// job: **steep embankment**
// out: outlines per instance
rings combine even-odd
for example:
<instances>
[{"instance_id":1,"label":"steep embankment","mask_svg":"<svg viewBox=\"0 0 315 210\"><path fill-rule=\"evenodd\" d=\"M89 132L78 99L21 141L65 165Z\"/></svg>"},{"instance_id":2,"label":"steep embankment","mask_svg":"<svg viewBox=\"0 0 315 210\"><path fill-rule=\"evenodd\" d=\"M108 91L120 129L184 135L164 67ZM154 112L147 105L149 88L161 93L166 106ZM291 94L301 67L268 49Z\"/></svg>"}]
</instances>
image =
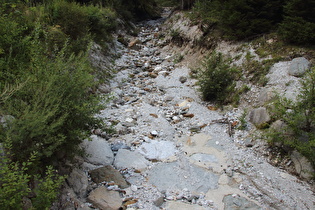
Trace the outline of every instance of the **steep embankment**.
<instances>
[{"instance_id":1,"label":"steep embankment","mask_svg":"<svg viewBox=\"0 0 315 210\"><path fill-rule=\"evenodd\" d=\"M63 206L70 209L75 205L83 209L89 209L89 205L102 209L117 209L121 206L131 209L230 209L234 208L245 209L314 209L315 198L309 184L268 163L266 156L262 156L261 152L266 148L263 142L255 139L250 130L238 131L233 128L244 111L236 108L224 113L218 111L212 105L202 101L196 89L196 80L189 77L190 69L185 63L192 60L195 56L187 56L183 63L175 65L179 52L174 49L186 48L183 43L178 47L169 44L168 39L160 39L158 35L163 33L160 20L139 24L140 34L131 41L128 48L120 46L121 57L115 61L115 68L120 70L105 89L114 98L99 115L113 126L118 133L109 137L100 131L95 131L90 142L86 141L83 145L90 155L82 163L81 169L75 169L68 179L68 183L72 189L66 189ZM195 52L201 56L203 52ZM193 52L187 49L187 53Z\"/></svg>"}]
</instances>

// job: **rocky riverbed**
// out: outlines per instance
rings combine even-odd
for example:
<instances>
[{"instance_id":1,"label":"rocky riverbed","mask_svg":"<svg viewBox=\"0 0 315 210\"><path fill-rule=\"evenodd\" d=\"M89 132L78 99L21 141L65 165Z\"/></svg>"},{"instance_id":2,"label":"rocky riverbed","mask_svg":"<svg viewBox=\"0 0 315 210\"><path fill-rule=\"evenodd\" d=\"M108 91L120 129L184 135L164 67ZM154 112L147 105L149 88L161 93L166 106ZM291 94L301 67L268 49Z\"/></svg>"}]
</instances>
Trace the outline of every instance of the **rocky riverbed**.
<instances>
[{"instance_id":1,"label":"rocky riverbed","mask_svg":"<svg viewBox=\"0 0 315 210\"><path fill-rule=\"evenodd\" d=\"M92 141L85 141L83 145L89 155L82 162L81 167L73 171L66 182L70 186L64 190L62 209L144 209L148 210L163 209L169 210L230 209L315 209L315 197L312 190L312 186L283 170L269 164L265 143L255 138L252 131L253 126L249 121L246 130L237 130L236 128L243 113L241 109L235 108L225 112L220 112L212 105L202 101L196 89L196 81L189 76L190 68L174 63L176 54L162 47L166 45L157 37L164 19L139 23L140 33L126 46L120 45L119 49L121 57L115 61L115 69L119 70L108 86L102 87L102 91L110 94L113 98L99 116L118 132L110 136L97 129L91 137Z\"/></svg>"}]
</instances>

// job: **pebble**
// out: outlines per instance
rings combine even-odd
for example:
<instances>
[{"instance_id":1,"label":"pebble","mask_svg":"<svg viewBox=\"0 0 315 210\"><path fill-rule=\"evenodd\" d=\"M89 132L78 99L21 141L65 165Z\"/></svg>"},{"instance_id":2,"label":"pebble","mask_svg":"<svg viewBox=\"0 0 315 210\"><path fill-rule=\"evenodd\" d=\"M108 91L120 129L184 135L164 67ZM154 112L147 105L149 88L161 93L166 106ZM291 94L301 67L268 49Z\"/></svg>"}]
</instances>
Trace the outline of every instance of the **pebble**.
<instances>
[{"instance_id":1,"label":"pebble","mask_svg":"<svg viewBox=\"0 0 315 210\"><path fill-rule=\"evenodd\" d=\"M154 130L150 132L151 135L155 137L158 136L158 132L155 130Z\"/></svg>"},{"instance_id":2,"label":"pebble","mask_svg":"<svg viewBox=\"0 0 315 210\"><path fill-rule=\"evenodd\" d=\"M134 192L138 190L138 187L135 185L131 185L131 190Z\"/></svg>"}]
</instances>

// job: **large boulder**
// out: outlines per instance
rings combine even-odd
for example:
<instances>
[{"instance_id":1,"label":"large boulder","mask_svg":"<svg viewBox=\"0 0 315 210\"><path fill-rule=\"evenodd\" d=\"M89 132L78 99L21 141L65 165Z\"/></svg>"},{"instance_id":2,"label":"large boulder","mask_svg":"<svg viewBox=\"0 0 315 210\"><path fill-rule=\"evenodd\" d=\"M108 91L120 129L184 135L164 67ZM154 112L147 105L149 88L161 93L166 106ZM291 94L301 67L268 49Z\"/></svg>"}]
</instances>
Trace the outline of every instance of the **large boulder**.
<instances>
[{"instance_id":1,"label":"large boulder","mask_svg":"<svg viewBox=\"0 0 315 210\"><path fill-rule=\"evenodd\" d=\"M90 175L92 180L96 183L98 184L104 182L110 182L112 181L121 188L126 188L129 186L128 184L118 170L117 170L110 165L108 165L103 167L95 169L89 172Z\"/></svg>"},{"instance_id":2,"label":"large boulder","mask_svg":"<svg viewBox=\"0 0 315 210\"><path fill-rule=\"evenodd\" d=\"M87 154L86 158L85 156L86 161L95 165L110 165L112 164L114 159L114 155L112 151L109 143L104 139L95 135L91 135L91 141L86 139L82 144L82 146L85 150Z\"/></svg>"},{"instance_id":3,"label":"large boulder","mask_svg":"<svg viewBox=\"0 0 315 210\"><path fill-rule=\"evenodd\" d=\"M292 60L288 71L289 75L299 77L304 75L306 71L310 68L310 63L307 59L303 57L298 57L300 58L295 58Z\"/></svg>"},{"instance_id":4,"label":"large boulder","mask_svg":"<svg viewBox=\"0 0 315 210\"><path fill-rule=\"evenodd\" d=\"M121 207L122 203L122 199L117 191L109 191L105 186L101 186L91 192L87 199L88 202L92 203L93 206L100 209L107 210L117 210Z\"/></svg>"}]
</instances>

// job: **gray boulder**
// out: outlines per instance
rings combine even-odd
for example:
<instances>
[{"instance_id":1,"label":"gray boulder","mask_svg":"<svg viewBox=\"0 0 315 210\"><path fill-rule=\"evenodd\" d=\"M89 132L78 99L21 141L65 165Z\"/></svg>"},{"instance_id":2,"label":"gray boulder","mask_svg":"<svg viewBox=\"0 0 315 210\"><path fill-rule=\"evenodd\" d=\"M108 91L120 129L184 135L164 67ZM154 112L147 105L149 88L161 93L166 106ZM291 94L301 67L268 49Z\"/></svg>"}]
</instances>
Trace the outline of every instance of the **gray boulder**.
<instances>
[{"instance_id":1,"label":"gray boulder","mask_svg":"<svg viewBox=\"0 0 315 210\"><path fill-rule=\"evenodd\" d=\"M104 139L95 135L92 135L91 138L92 140L90 141L86 139L82 144L82 146L85 150L87 154L86 158L85 156L86 161L95 165L110 165L112 164L114 159L114 155L111 149L111 147L109 143Z\"/></svg>"},{"instance_id":2,"label":"gray boulder","mask_svg":"<svg viewBox=\"0 0 315 210\"><path fill-rule=\"evenodd\" d=\"M250 112L249 117L250 122L254 124L256 127L260 127L264 124L269 122L271 118L270 117L268 113L266 108L264 107L259 107L254 109Z\"/></svg>"},{"instance_id":3,"label":"gray boulder","mask_svg":"<svg viewBox=\"0 0 315 210\"><path fill-rule=\"evenodd\" d=\"M299 77L304 75L306 71L310 68L310 63L307 59L303 57L298 57L300 58L295 58L292 60L288 71L289 75Z\"/></svg>"}]
</instances>

